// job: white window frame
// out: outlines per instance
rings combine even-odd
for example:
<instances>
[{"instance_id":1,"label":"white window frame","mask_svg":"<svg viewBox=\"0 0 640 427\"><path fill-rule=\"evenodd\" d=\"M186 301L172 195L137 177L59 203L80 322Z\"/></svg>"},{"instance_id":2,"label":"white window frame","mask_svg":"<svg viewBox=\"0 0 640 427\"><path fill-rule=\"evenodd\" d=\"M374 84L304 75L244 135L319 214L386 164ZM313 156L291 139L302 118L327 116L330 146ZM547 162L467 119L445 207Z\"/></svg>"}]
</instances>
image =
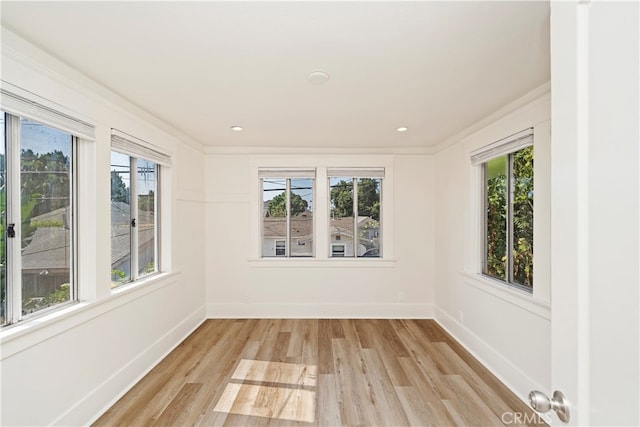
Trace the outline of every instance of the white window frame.
<instances>
[{"instance_id":1,"label":"white window frame","mask_svg":"<svg viewBox=\"0 0 640 427\"><path fill-rule=\"evenodd\" d=\"M111 136L111 152L115 152L129 156L130 162L130 217L132 221L137 220L138 214L137 187L137 168L138 160L152 161L156 166L156 190L154 194L155 211L154 220L155 237L154 235L155 271L141 276L139 272L138 241L139 227L131 225L130 256L130 280L118 284L112 288L113 292L147 279L167 271L168 267L164 257L164 243L165 237L164 222L166 204L163 200L168 197L164 192L163 182L171 165L171 156L165 153L157 147L141 139L116 129L112 129Z\"/></svg>"},{"instance_id":2,"label":"white window frame","mask_svg":"<svg viewBox=\"0 0 640 427\"><path fill-rule=\"evenodd\" d=\"M346 244L338 244L332 243L331 246L331 257L340 258L345 257L346 248ZM336 251L337 248L341 248L341 250Z\"/></svg>"},{"instance_id":3,"label":"white window frame","mask_svg":"<svg viewBox=\"0 0 640 427\"><path fill-rule=\"evenodd\" d=\"M51 306L26 315L22 314L22 273L21 226L15 227L15 238L6 239L7 267L6 323L3 328L28 320L40 317L74 304L80 299L79 278L80 263L78 261L80 251L79 246L80 225L78 205L78 198L80 182L79 178L80 149L81 141L95 141L95 126L86 120L80 119L78 115L58 105L2 80L0 91L0 108L5 115L6 141L6 150L5 155L7 170L7 181L11 182L6 191L7 224L20 224L21 220L20 203L15 203L15 198L20 195L20 119L24 118L67 133L72 136L70 207L71 218L67 219L71 229L70 250L70 296L69 301Z\"/></svg>"},{"instance_id":4,"label":"white window frame","mask_svg":"<svg viewBox=\"0 0 640 427\"><path fill-rule=\"evenodd\" d=\"M353 186L353 209L354 217L352 242L353 246L353 256L346 256L346 253L340 256L333 256L333 244L329 234L329 240L330 244L329 253L330 258L356 258L354 259L365 258L357 254L359 245L358 238L358 194L357 181L361 178L371 178L380 179L380 204L381 208L379 224L381 230L384 224L383 217L383 191L385 172L385 168L329 168L327 171L327 177L329 193L329 204L330 202L330 192L331 190L329 182L331 178L351 178ZM383 247L384 233L382 233L383 239L380 243L379 250L379 258L383 258Z\"/></svg>"},{"instance_id":5,"label":"white window frame","mask_svg":"<svg viewBox=\"0 0 640 427\"><path fill-rule=\"evenodd\" d=\"M514 262L513 251L514 241L513 236L514 232L513 197L514 180L513 161L514 154L528 147L533 147L534 143L532 129L531 133L517 143L507 147L503 147L503 151L497 150L489 156L484 157L477 164L481 167L482 181L481 187L482 195L482 226L481 230L482 236L481 273L488 278L502 282L509 286L520 289L526 292L533 293L535 280L530 287L521 284L514 281L513 268ZM487 231L487 189L486 187L488 162L499 157L506 157L506 190L505 199L506 207L505 254L506 258L505 275L504 279L490 275L487 271L488 265L487 256L488 244L489 246ZM535 185L535 171L534 173L534 187Z\"/></svg>"},{"instance_id":6,"label":"white window frame","mask_svg":"<svg viewBox=\"0 0 640 427\"><path fill-rule=\"evenodd\" d=\"M259 169L258 174L260 181L261 198L264 190L263 183L264 179L284 179L286 187L285 189L286 203L286 224L285 229L286 235L285 240L279 239L274 242L274 246L275 256L267 256L261 253L262 258L315 258L315 245L312 246L311 256L292 256L291 248L293 244L293 240L291 234L291 179L311 179L313 184L312 195L312 200L315 200L316 188L316 173L315 169L306 168L304 169ZM277 243L281 241L285 242L284 255L277 255ZM315 227L316 215L313 211L312 240L315 243ZM262 223L260 227L261 232L260 234L262 242L264 239L264 228ZM265 217L265 212L261 213L261 222ZM262 209L264 209L264 203L261 203Z\"/></svg>"},{"instance_id":7,"label":"white window frame","mask_svg":"<svg viewBox=\"0 0 640 427\"><path fill-rule=\"evenodd\" d=\"M535 260L534 269L535 285L532 293L506 284L502 281L482 274L483 228L483 184L482 167L470 161L465 173L469 191L465 209L466 217L464 240L464 268L462 272L465 285L471 286L545 318L549 318L551 257L550 252L551 233L550 226L550 190L551 182L550 165L551 142L548 100L549 96L545 95L530 103L526 107L463 139L464 151L469 159L497 141L505 140L505 135L515 135L532 128L535 139L534 150L534 170L536 193L536 201L534 207L534 256Z\"/></svg>"},{"instance_id":8,"label":"white window frame","mask_svg":"<svg viewBox=\"0 0 640 427\"><path fill-rule=\"evenodd\" d=\"M305 151L283 154L249 154L249 181L246 185L250 188L248 226L250 245L248 254L248 262L251 267L261 268L278 267L293 265L301 267L320 268L360 268L364 267L377 268L393 268L396 262L394 248L395 239L394 222L394 165L396 156L387 154L356 154L348 152L341 154L311 154ZM384 219L381 229L384 249L384 257L366 257L339 259L330 257L329 199L328 178L327 170L338 168L343 170L354 169L384 169L386 175L382 181L382 191L384 198L381 202L381 215ZM314 257L289 258L277 257L262 258L263 239L262 234L263 199L259 172L263 170L296 169L311 169L316 170L314 210Z\"/></svg>"}]
</instances>

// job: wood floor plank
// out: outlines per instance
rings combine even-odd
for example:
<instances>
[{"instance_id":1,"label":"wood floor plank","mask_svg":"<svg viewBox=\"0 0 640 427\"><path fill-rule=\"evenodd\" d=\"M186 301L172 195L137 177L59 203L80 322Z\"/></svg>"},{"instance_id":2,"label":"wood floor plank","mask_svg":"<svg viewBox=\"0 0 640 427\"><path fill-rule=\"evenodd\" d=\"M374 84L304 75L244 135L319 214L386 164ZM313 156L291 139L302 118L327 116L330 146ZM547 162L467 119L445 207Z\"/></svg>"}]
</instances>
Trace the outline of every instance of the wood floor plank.
<instances>
[{"instance_id":1,"label":"wood floor plank","mask_svg":"<svg viewBox=\"0 0 640 427\"><path fill-rule=\"evenodd\" d=\"M340 404L338 399L337 390L336 376L332 374L320 374L318 380L317 411L317 425L322 426L338 426L343 425L340 408Z\"/></svg>"},{"instance_id":2,"label":"wood floor plank","mask_svg":"<svg viewBox=\"0 0 640 427\"><path fill-rule=\"evenodd\" d=\"M412 389L416 392L416 396L413 396L412 400L418 400L422 406L422 410L426 412L428 416L424 423L431 423L442 426L456 424L454 419L443 402L441 394L437 387L434 386L429 374L425 373L423 369L424 365L417 363L415 359L409 358L402 358L401 363L411 379L412 383Z\"/></svg>"},{"instance_id":3,"label":"wood floor plank","mask_svg":"<svg viewBox=\"0 0 640 427\"><path fill-rule=\"evenodd\" d=\"M184 425L185 420L192 409L193 399L202 388L202 384L192 383L186 383L181 389L176 396L161 414L157 420L153 424L153 426L165 426L170 427L178 425Z\"/></svg>"},{"instance_id":4,"label":"wood floor plank","mask_svg":"<svg viewBox=\"0 0 640 427\"><path fill-rule=\"evenodd\" d=\"M362 349L362 355L364 363L367 368L365 376L369 383L371 404L376 408L377 414L383 425L409 425L409 421L398 397L389 374L381 358L377 349Z\"/></svg>"},{"instance_id":5,"label":"wood floor plank","mask_svg":"<svg viewBox=\"0 0 640 427\"><path fill-rule=\"evenodd\" d=\"M340 415L345 425L381 425L381 420L378 419L376 408L372 406L371 392L370 387L364 375L366 371L359 349L359 345L355 342L345 339L333 339L333 351L335 359L338 399L340 403L341 411ZM345 329L345 336L349 336L347 331L352 329Z\"/></svg>"},{"instance_id":6,"label":"wood floor plank","mask_svg":"<svg viewBox=\"0 0 640 427\"><path fill-rule=\"evenodd\" d=\"M529 420L537 420L529 408L433 320L295 319L218 319L206 321L96 421L95 426L275 426L282 427L415 425L432 426L504 425L501 418L504 413L527 414Z\"/></svg>"},{"instance_id":7,"label":"wood floor plank","mask_svg":"<svg viewBox=\"0 0 640 427\"><path fill-rule=\"evenodd\" d=\"M335 368L333 355L332 340L333 338L331 321L328 319L320 319L318 322L318 368L319 374L335 374Z\"/></svg>"},{"instance_id":8,"label":"wood floor plank","mask_svg":"<svg viewBox=\"0 0 640 427\"><path fill-rule=\"evenodd\" d=\"M371 323L365 327L370 331L374 348L379 349L379 354L392 382L396 386L407 386L412 384L399 362L399 358L408 356L408 352L400 337L394 328L375 328L381 324ZM392 334L396 350L389 351L388 342ZM386 320L380 323L389 325L390 321Z\"/></svg>"}]
</instances>

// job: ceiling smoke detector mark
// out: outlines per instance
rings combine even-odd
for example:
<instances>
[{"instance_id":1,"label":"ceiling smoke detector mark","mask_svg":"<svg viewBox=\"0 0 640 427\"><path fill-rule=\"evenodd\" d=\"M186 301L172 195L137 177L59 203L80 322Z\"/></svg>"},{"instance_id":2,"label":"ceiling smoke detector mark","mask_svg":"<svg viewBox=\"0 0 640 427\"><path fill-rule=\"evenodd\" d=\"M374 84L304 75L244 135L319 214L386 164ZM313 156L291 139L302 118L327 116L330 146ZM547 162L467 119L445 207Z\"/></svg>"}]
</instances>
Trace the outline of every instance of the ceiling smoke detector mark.
<instances>
[{"instance_id":1,"label":"ceiling smoke detector mark","mask_svg":"<svg viewBox=\"0 0 640 427\"><path fill-rule=\"evenodd\" d=\"M235 126L231 126L231 130L238 132L243 131L243 127L242 126L234 125Z\"/></svg>"},{"instance_id":2,"label":"ceiling smoke detector mark","mask_svg":"<svg viewBox=\"0 0 640 427\"><path fill-rule=\"evenodd\" d=\"M307 76L307 80L312 84L317 85L322 85L326 83L329 79L329 74L325 72L321 71L316 71L312 72Z\"/></svg>"}]
</instances>

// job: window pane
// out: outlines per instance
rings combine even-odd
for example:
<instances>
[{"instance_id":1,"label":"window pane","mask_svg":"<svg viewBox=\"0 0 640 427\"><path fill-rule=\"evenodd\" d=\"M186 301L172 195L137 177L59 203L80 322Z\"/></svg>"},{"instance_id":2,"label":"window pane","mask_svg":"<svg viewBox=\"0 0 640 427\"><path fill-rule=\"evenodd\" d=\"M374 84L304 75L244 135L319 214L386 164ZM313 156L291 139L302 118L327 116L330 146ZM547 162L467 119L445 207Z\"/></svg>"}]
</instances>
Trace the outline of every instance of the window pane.
<instances>
[{"instance_id":1,"label":"window pane","mask_svg":"<svg viewBox=\"0 0 640 427\"><path fill-rule=\"evenodd\" d=\"M131 281L131 218L130 195L130 156L115 152L111 152L111 265L112 287Z\"/></svg>"},{"instance_id":2,"label":"window pane","mask_svg":"<svg viewBox=\"0 0 640 427\"><path fill-rule=\"evenodd\" d=\"M290 245L292 257L309 257L313 255L313 179L291 179L290 184L291 193L290 196L291 216L290 225Z\"/></svg>"},{"instance_id":3,"label":"window pane","mask_svg":"<svg viewBox=\"0 0 640 427\"><path fill-rule=\"evenodd\" d=\"M353 178L349 177L329 177L330 195L330 220L331 246L330 250L331 256L350 257L354 257L354 215Z\"/></svg>"},{"instance_id":4,"label":"window pane","mask_svg":"<svg viewBox=\"0 0 640 427\"><path fill-rule=\"evenodd\" d=\"M157 170L157 165L153 162L147 160L137 159L137 177L138 209L137 218L138 246L138 273L140 277L157 271L156 260L156 203L155 196L157 192L157 182L156 178Z\"/></svg>"},{"instance_id":5,"label":"window pane","mask_svg":"<svg viewBox=\"0 0 640 427\"><path fill-rule=\"evenodd\" d=\"M286 179L276 179L266 178L262 180L263 206L263 246L262 253L263 257L286 256L287 252L286 245L286 228L287 224L286 199Z\"/></svg>"},{"instance_id":6,"label":"window pane","mask_svg":"<svg viewBox=\"0 0 640 427\"><path fill-rule=\"evenodd\" d=\"M513 154L513 239L513 282L528 287L533 287L533 205L534 187L533 164L533 146L530 146Z\"/></svg>"},{"instance_id":7,"label":"window pane","mask_svg":"<svg viewBox=\"0 0 640 427\"><path fill-rule=\"evenodd\" d=\"M29 314L53 305L69 301L71 297L72 233L71 189L72 141L71 135L25 119L20 119L20 164L22 260L22 314Z\"/></svg>"},{"instance_id":8,"label":"window pane","mask_svg":"<svg viewBox=\"0 0 640 427\"><path fill-rule=\"evenodd\" d=\"M0 137L0 301L0 324L4 325L6 323L7 307L7 284L6 275L7 271L6 234L6 159L5 136L5 114L0 112L0 130L2 135Z\"/></svg>"},{"instance_id":9,"label":"window pane","mask_svg":"<svg viewBox=\"0 0 640 427\"><path fill-rule=\"evenodd\" d=\"M507 156L503 156L490 160L485 164L486 212L485 238L486 250L486 263L484 273L502 280L506 280L506 251L507 243L506 239L507 219L506 187L507 171Z\"/></svg>"},{"instance_id":10,"label":"window pane","mask_svg":"<svg viewBox=\"0 0 640 427\"><path fill-rule=\"evenodd\" d=\"M357 253L359 257L380 257L380 201L381 179L377 178L357 178L358 204L358 219L357 223L358 249Z\"/></svg>"}]
</instances>

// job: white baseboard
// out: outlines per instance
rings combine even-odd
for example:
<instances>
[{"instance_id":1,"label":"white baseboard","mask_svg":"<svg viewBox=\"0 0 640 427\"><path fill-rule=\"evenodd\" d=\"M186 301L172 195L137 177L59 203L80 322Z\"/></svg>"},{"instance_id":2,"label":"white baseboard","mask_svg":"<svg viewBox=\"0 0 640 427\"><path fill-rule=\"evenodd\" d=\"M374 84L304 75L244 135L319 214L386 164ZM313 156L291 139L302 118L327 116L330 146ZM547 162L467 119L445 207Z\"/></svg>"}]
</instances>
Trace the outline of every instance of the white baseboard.
<instances>
[{"instance_id":1,"label":"white baseboard","mask_svg":"<svg viewBox=\"0 0 640 427\"><path fill-rule=\"evenodd\" d=\"M94 422L173 350L200 325L205 321L205 306L202 306L166 333L128 363L89 393L86 397L76 403L50 424L63 426L78 425L90 425Z\"/></svg>"},{"instance_id":2,"label":"white baseboard","mask_svg":"<svg viewBox=\"0 0 640 427\"><path fill-rule=\"evenodd\" d=\"M543 391L548 393L547 387L545 387L534 380L504 356L498 352L490 345L467 328L453 317L439 307L435 307L435 320L458 342L489 370L489 371L501 381L519 398L528 405L528 395L530 391L534 389Z\"/></svg>"},{"instance_id":3,"label":"white baseboard","mask_svg":"<svg viewBox=\"0 0 640 427\"><path fill-rule=\"evenodd\" d=\"M302 304L255 304L207 304L207 318L371 318L414 318L418 319L433 318L434 314L434 306L430 304Z\"/></svg>"}]
</instances>

